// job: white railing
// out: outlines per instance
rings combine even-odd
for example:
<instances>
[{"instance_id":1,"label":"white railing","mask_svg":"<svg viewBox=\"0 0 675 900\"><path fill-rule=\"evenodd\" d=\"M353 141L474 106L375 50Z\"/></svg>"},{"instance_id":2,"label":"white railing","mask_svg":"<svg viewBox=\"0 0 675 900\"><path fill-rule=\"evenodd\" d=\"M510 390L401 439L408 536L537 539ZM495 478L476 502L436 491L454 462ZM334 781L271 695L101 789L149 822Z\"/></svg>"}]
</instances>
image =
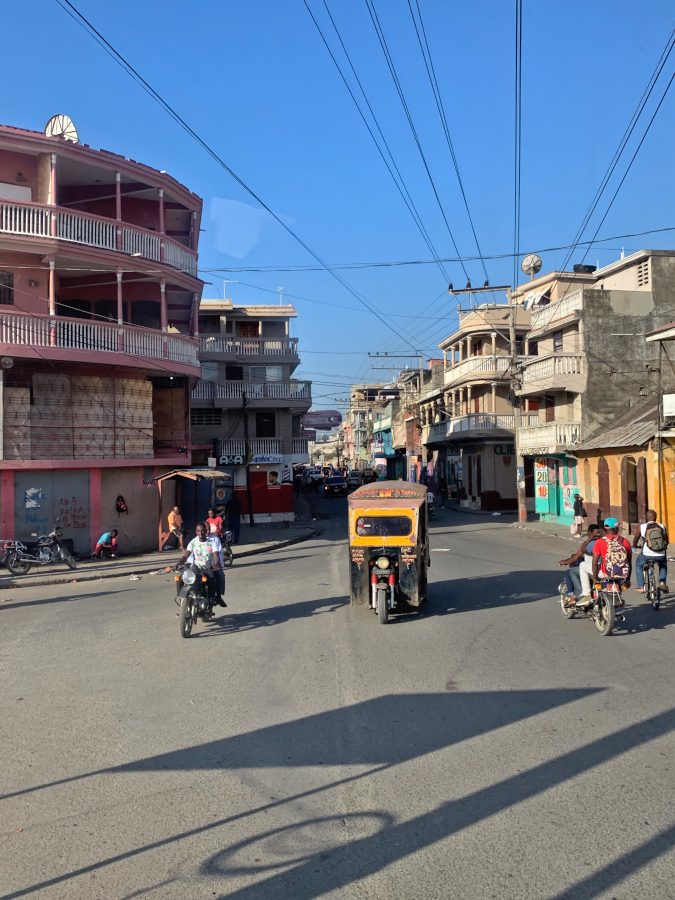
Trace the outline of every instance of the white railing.
<instances>
[{"instance_id":1,"label":"white railing","mask_svg":"<svg viewBox=\"0 0 675 900\"><path fill-rule=\"evenodd\" d=\"M507 372L511 364L511 357L503 355L473 356L456 365L445 370L444 377L444 383L446 387L451 384L468 377L483 379L502 375ZM530 358L519 356L517 362L522 363Z\"/></svg>"},{"instance_id":2,"label":"white railing","mask_svg":"<svg viewBox=\"0 0 675 900\"><path fill-rule=\"evenodd\" d=\"M514 430L515 418L513 414L501 414L477 413L450 419L447 423L446 428L446 434L450 435L458 432L480 430L478 431L499 429Z\"/></svg>"},{"instance_id":3,"label":"white railing","mask_svg":"<svg viewBox=\"0 0 675 900\"><path fill-rule=\"evenodd\" d=\"M214 382L200 380L194 389L192 395L194 399L224 399L241 400L245 393L248 400L311 400L311 382L307 381L254 382L236 381Z\"/></svg>"},{"instance_id":4,"label":"white railing","mask_svg":"<svg viewBox=\"0 0 675 900\"><path fill-rule=\"evenodd\" d=\"M523 385L545 379L550 379L557 376L563 376L578 375L583 373L583 354L571 354L569 355L562 355L550 356L529 364L523 369Z\"/></svg>"},{"instance_id":5,"label":"white railing","mask_svg":"<svg viewBox=\"0 0 675 900\"><path fill-rule=\"evenodd\" d=\"M583 299L583 290L580 289L569 294L560 300L554 301L541 309L533 313L531 319L530 330L533 331L540 329L549 325L552 321L565 319L573 313L582 309Z\"/></svg>"},{"instance_id":6,"label":"white railing","mask_svg":"<svg viewBox=\"0 0 675 900\"><path fill-rule=\"evenodd\" d=\"M139 327L95 322L71 318L30 315L13 312L0 312L0 345L7 345L9 354L14 346L40 347L53 350L60 349L113 353L149 359L168 359L195 367L199 365L196 342L186 336L170 335ZM106 360L107 364L114 364L112 360Z\"/></svg>"},{"instance_id":7,"label":"white railing","mask_svg":"<svg viewBox=\"0 0 675 900\"><path fill-rule=\"evenodd\" d=\"M298 352L298 338L290 338L271 339L267 338L233 338L217 336L202 337L200 341L200 348L202 353L232 354L236 356L278 356L291 355L296 356Z\"/></svg>"},{"instance_id":8,"label":"white railing","mask_svg":"<svg viewBox=\"0 0 675 900\"><path fill-rule=\"evenodd\" d=\"M555 452L560 448L570 447L579 442L582 436L582 428L581 423L551 423L532 427L520 427L518 433L521 455L535 455L539 453Z\"/></svg>"},{"instance_id":9,"label":"white railing","mask_svg":"<svg viewBox=\"0 0 675 900\"><path fill-rule=\"evenodd\" d=\"M277 455L281 454L281 438L255 438L248 441L249 444L251 456L262 455ZM220 455L235 456L246 456L246 442L242 439L228 439L220 442Z\"/></svg>"},{"instance_id":10,"label":"white railing","mask_svg":"<svg viewBox=\"0 0 675 900\"><path fill-rule=\"evenodd\" d=\"M114 222L83 214L58 210L56 217L57 224L56 235L58 239L110 250L116 250L116 226Z\"/></svg>"},{"instance_id":11,"label":"white railing","mask_svg":"<svg viewBox=\"0 0 675 900\"><path fill-rule=\"evenodd\" d=\"M161 262L194 276L197 272L197 256L192 250L171 239L153 232L108 218L95 216L59 207L0 200L0 233L42 238L52 238L130 255L135 255L154 261ZM119 247L117 239L118 228L121 236Z\"/></svg>"},{"instance_id":12,"label":"white railing","mask_svg":"<svg viewBox=\"0 0 675 900\"><path fill-rule=\"evenodd\" d=\"M303 438L294 438L292 441L292 451L294 455L302 455L308 453L308 440Z\"/></svg>"}]
</instances>

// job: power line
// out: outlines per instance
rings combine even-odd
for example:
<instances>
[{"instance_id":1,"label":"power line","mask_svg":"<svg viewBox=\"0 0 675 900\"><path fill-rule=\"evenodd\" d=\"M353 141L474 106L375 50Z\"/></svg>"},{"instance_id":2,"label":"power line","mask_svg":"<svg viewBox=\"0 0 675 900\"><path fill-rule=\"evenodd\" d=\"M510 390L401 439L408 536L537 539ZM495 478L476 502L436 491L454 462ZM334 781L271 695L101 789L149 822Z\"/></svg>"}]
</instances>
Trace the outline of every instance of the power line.
<instances>
[{"instance_id":1,"label":"power line","mask_svg":"<svg viewBox=\"0 0 675 900\"><path fill-rule=\"evenodd\" d=\"M514 140L514 219L513 288L517 287L518 281L518 262L517 255L520 245L521 165L522 111L522 0L515 0L516 19L515 28L515 117Z\"/></svg>"},{"instance_id":2,"label":"power line","mask_svg":"<svg viewBox=\"0 0 675 900\"><path fill-rule=\"evenodd\" d=\"M197 132L149 83L138 71L95 27L77 8L70 0L56 0L57 4L92 36L96 41L136 82L219 166L231 176L238 185L275 219L278 224L324 269L346 290L375 316L385 327L407 343L407 338L401 333L362 295L329 266L269 205L249 186Z\"/></svg>"}]
</instances>

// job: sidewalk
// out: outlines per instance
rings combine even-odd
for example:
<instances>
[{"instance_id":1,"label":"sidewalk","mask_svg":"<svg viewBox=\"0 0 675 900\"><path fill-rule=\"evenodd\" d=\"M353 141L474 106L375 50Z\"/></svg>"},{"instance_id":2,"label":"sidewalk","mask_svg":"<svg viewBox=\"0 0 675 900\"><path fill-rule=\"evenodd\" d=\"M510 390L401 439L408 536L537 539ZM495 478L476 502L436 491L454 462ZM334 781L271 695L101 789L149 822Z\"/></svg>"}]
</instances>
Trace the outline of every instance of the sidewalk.
<instances>
[{"instance_id":1,"label":"sidewalk","mask_svg":"<svg viewBox=\"0 0 675 900\"><path fill-rule=\"evenodd\" d=\"M107 578L161 574L174 567L181 554L177 549L163 552L157 551L101 561L87 559L79 560L77 570L70 570L63 564L30 569L29 575L13 576L4 569L0 569L0 590L11 588L35 587L45 585L90 581ZM316 534L316 529L300 523L263 525L252 528L242 523L239 544L233 546L235 568L238 559L275 550L309 539Z\"/></svg>"}]
</instances>

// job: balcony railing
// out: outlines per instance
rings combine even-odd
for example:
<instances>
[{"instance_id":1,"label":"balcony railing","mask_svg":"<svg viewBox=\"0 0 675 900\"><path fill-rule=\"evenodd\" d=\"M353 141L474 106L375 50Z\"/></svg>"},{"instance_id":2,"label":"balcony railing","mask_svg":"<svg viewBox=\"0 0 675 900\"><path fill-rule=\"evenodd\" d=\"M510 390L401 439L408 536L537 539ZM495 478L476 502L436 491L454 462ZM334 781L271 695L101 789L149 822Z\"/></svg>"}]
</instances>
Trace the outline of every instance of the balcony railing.
<instances>
[{"instance_id":1,"label":"balcony railing","mask_svg":"<svg viewBox=\"0 0 675 900\"><path fill-rule=\"evenodd\" d=\"M140 256L146 259L163 263L193 276L197 274L197 255L192 250L164 235L117 221L67 209L39 204L0 200L0 233L31 237L61 240L106 250Z\"/></svg>"},{"instance_id":2,"label":"balcony railing","mask_svg":"<svg viewBox=\"0 0 675 900\"><path fill-rule=\"evenodd\" d=\"M584 374L584 358L582 354L571 354L551 356L531 363L523 369L523 386L545 379L552 379L560 376L564 377Z\"/></svg>"},{"instance_id":3,"label":"balcony railing","mask_svg":"<svg viewBox=\"0 0 675 900\"><path fill-rule=\"evenodd\" d=\"M479 431L500 429L513 430L515 421L514 414L501 414L479 413L450 419L447 423L446 428L446 433L448 436L459 432L468 431Z\"/></svg>"},{"instance_id":4,"label":"balcony railing","mask_svg":"<svg viewBox=\"0 0 675 900\"><path fill-rule=\"evenodd\" d=\"M535 331L548 326L552 321L565 319L574 313L582 309L583 299L583 291L579 289L560 300L552 302L546 306L532 314L530 330Z\"/></svg>"},{"instance_id":5,"label":"balcony railing","mask_svg":"<svg viewBox=\"0 0 675 900\"><path fill-rule=\"evenodd\" d=\"M247 400L311 400L311 381L282 381L258 382L236 381L214 382L200 380L194 389L192 395L193 399L224 399L241 400L245 393Z\"/></svg>"},{"instance_id":6,"label":"balcony railing","mask_svg":"<svg viewBox=\"0 0 675 900\"><path fill-rule=\"evenodd\" d=\"M466 378L485 379L503 376L511 366L511 356L490 355L488 356L477 356L471 357L456 365L445 370L444 377L445 386L455 383ZM520 363L525 362L529 357L518 356L516 360Z\"/></svg>"},{"instance_id":7,"label":"balcony railing","mask_svg":"<svg viewBox=\"0 0 675 900\"><path fill-rule=\"evenodd\" d=\"M207 336L200 339L200 348L202 353L231 354L237 356L298 356L298 338L282 338L278 339L262 338L236 338L217 336Z\"/></svg>"},{"instance_id":8,"label":"balcony railing","mask_svg":"<svg viewBox=\"0 0 675 900\"><path fill-rule=\"evenodd\" d=\"M567 423L552 423L540 425L533 427L525 427L519 428L518 435L521 455L534 455L558 452L579 442L582 436L582 428L581 423L571 422Z\"/></svg>"},{"instance_id":9,"label":"balcony railing","mask_svg":"<svg viewBox=\"0 0 675 900\"><path fill-rule=\"evenodd\" d=\"M308 452L308 440L303 438L294 438L292 441L292 451L294 455L306 455Z\"/></svg>"},{"instance_id":10,"label":"balcony railing","mask_svg":"<svg viewBox=\"0 0 675 900\"><path fill-rule=\"evenodd\" d=\"M281 438L254 438L249 441L251 456L264 455L277 455L281 454ZM232 439L220 442L220 455L235 456L245 456L246 450L246 445L244 439Z\"/></svg>"},{"instance_id":11,"label":"balcony railing","mask_svg":"<svg viewBox=\"0 0 675 900\"><path fill-rule=\"evenodd\" d=\"M199 365L196 341L188 337L168 334L139 327L69 318L45 316L3 311L0 315L0 345L97 352L106 352L148 359L168 360L195 367Z\"/></svg>"}]
</instances>

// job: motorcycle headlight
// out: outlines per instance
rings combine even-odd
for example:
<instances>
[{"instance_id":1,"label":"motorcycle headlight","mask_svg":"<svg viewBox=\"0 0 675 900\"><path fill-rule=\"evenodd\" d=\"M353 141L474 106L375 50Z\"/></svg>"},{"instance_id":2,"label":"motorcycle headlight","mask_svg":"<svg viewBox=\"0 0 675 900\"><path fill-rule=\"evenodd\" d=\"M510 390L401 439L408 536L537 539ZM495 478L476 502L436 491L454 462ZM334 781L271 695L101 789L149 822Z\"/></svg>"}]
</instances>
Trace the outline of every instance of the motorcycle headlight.
<instances>
[{"instance_id":1,"label":"motorcycle headlight","mask_svg":"<svg viewBox=\"0 0 675 900\"><path fill-rule=\"evenodd\" d=\"M382 556L377 559L376 565L379 569L384 570L388 569L390 566L390 560L386 557Z\"/></svg>"},{"instance_id":2,"label":"motorcycle headlight","mask_svg":"<svg viewBox=\"0 0 675 900\"><path fill-rule=\"evenodd\" d=\"M194 571L190 569L185 569L182 574L182 580L184 584L190 585L194 584L196 580L196 575Z\"/></svg>"}]
</instances>

